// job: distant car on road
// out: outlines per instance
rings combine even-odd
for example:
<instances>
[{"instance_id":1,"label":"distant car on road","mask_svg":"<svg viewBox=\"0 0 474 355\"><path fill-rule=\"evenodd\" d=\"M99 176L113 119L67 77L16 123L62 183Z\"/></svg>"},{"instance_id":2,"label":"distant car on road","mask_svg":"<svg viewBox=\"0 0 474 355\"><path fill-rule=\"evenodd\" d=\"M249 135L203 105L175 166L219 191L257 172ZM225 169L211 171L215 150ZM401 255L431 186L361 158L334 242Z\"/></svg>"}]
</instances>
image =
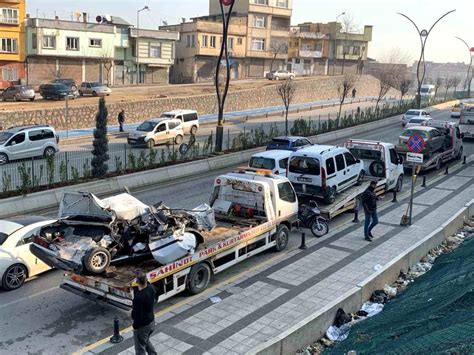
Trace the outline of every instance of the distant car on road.
<instances>
[{"instance_id":1,"label":"distant car on road","mask_svg":"<svg viewBox=\"0 0 474 355\"><path fill-rule=\"evenodd\" d=\"M294 73L284 70L273 70L266 74L266 78L270 80L284 80L288 79L292 80L294 79L296 75Z\"/></svg>"},{"instance_id":2,"label":"distant car on road","mask_svg":"<svg viewBox=\"0 0 474 355\"><path fill-rule=\"evenodd\" d=\"M97 82L82 82L79 88L79 95L82 96L86 95L97 96L109 96L112 92L112 90L104 84Z\"/></svg>"},{"instance_id":3,"label":"distant car on road","mask_svg":"<svg viewBox=\"0 0 474 355\"><path fill-rule=\"evenodd\" d=\"M60 100L68 97L73 99L76 97L73 90L66 85L59 83L51 83L45 84L40 85L39 90L40 94L45 100L52 99Z\"/></svg>"},{"instance_id":4,"label":"distant car on road","mask_svg":"<svg viewBox=\"0 0 474 355\"><path fill-rule=\"evenodd\" d=\"M284 150L295 151L304 147L309 146L313 144L305 137L293 136L283 136L281 137L277 137L273 138L271 142L267 145L266 150Z\"/></svg>"},{"instance_id":5,"label":"distant car on road","mask_svg":"<svg viewBox=\"0 0 474 355\"><path fill-rule=\"evenodd\" d=\"M50 269L50 267L40 260L30 252L30 246L34 237L42 227L54 223L56 220L51 220L44 217L28 216L14 219L0 220L0 280L2 288L9 291L17 289L22 286L26 279L37 275Z\"/></svg>"},{"instance_id":6,"label":"distant car on road","mask_svg":"<svg viewBox=\"0 0 474 355\"><path fill-rule=\"evenodd\" d=\"M425 147L421 153L427 157L432 157L436 153L443 150L445 148L447 141L446 135L436 128L432 127L420 126L416 126L405 129L404 131L399 137L399 142L396 147L398 153L405 153L409 151L408 144L409 139L412 135L416 134L422 137L425 142Z\"/></svg>"},{"instance_id":7,"label":"distant car on road","mask_svg":"<svg viewBox=\"0 0 474 355\"><path fill-rule=\"evenodd\" d=\"M51 83L56 84L63 84L70 88L76 97L79 95L78 88L76 82L72 79L66 79L58 78L60 79L55 79L51 81Z\"/></svg>"},{"instance_id":8,"label":"distant car on road","mask_svg":"<svg viewBox=\"0 0 474 355\"><path fill-rule=\"evenodd\" d=\"M410 119L415 118L420 118L431 117L428 112L424 111L426 110L414 109L410 109L412 110L408 110L402 117L402 126L405 126Z\"/></svg>"},{"instance_id":9,"label":"distant car on road","mask_svg":"<svg viewBox=\"0 0 474 355\"><path fill-rule=\"evenodd\" d=\"M134 130L129 133L127 140L128 144L135 146L147 146L152 149L156 144L161 143L173 142L178 145L182 143L184 135L183 124L180 119L156 118L154 119L150 119L145 121Z\"/></svg>"},{"instance_id":10,"label":"distant car on road","mask_svg":"<svg viewBox=\"0 0 474 355\"><path fill-rule=\"evenodd\" d=\"M460 103L455 105L452 107L451 115L451 118L460 118L461 114L461 111L465 108L465 104L464 103Z\"/></svg>"},{"instance_id":11,"label":"distant car on road","mask_svg":"<svg viewBox=\"0 0 474 355\"><path fill-rule=\"evenodd\" d=\"M2 97L3 102L4 101L10 100L15 101L27 100L34 101L35 97L35 93L33 88L31 86L19 85L9 86L3 93L1 97Z\"/></svg>"},{"instance_id":12,"label":"distant car on road","mask_svg":"<svg viewBox=\"0 0 474 355\"><path fill-rule=\"evenodd\" d=\"M407 128L417 126L431 126L431 122L433 121L433 118L429 117L414 117L416 118L412 118L406 123L405 128Z\"/></svg>"}]
</instances>

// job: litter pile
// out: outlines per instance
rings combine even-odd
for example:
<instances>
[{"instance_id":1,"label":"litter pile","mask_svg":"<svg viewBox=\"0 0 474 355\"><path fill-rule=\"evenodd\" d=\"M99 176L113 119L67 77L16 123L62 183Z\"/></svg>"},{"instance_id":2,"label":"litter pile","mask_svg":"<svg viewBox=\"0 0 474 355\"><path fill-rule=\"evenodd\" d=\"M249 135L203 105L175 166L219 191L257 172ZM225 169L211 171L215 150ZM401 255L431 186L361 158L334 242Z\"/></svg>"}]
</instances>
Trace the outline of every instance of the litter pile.
<instances>
[{"instance_id":1,"label":"litter pile","mask_svg":"<svg viewBox=\"0 0 474 355\"><path fill-rule=\"evenodd\" d=\"M350 351L380 353L389 349L402 354L438 352L440 348L449 352L469 349L474 350L474 273L474 234L474 224L466 226L455 235L448 238L439 246L433 249L406 273L401 272L394 283L374 292L369 300L354 314L346 314L343 309L338 309L334 323L327 331L324 337L314 344L297 352L305 355L325 353L330 354L341 354ZM464 240L468 240L464 247L451 254ZM360 322L383 311L383 313L367 322ZM418 278L417 282L406 288ZM436 261L442 255L444 256Z\"/></svg>"}]
</instances>

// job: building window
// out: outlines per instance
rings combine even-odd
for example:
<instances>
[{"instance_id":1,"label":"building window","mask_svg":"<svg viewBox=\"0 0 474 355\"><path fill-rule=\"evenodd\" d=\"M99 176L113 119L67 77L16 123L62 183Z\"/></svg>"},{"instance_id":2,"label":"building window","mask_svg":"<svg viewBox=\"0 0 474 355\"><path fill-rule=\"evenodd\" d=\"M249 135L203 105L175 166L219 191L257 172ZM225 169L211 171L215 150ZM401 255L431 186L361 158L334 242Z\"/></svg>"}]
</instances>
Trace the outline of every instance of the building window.
<instances>
[{"instance_id":1,"label":"building window","mask_svg":"<svg viewBox=\"0 0 474 355\"><path fill-rule=\"evenodd\" d=\"M360 46L354 46L353 49L353 55L355 55L359 56L360 54Z\"/></svg>"},{"instance_id":2,"label":"building window","mask_svg":"<svg viewBox=\"0 0 474 355\"><path fill-rule=\"evenodd\" d=\"M75 37L66 37L66 50L75 50L75 51L79 50L79 38Z\"/></svg>"},{"instance_id":3,"label":"building window","mask_svg":"<svg viewBox=\"0 0 474 355\"><path fill-rule=\"evenodd\" d=\"M55 49L56 47L56 38L53 36L44 36L43 39L42 43L42 47L46 49Z\"/></svg>"},{"instance_id":4,"label":"building window","mask_svg":"<svg viewBox=\"0 0 474 355\"><path fill-rule=\"evenodd\" d=\"M315 51L321 52L322 50L322 45L321 43L317 43L315 46Z\"/></svg>"},{"instance_id":5,"label":"building window","mask_svg":"<svg viewBox=\"0 0 474 355\"><path fill-rule=\"evenodd\" d=\"M102 39L98 39L90 38L89 41L89 47L93 47L100 48L102 47Z\"/></svg>"},{"instance_id":6,"label":"building window","mask_svg":"<svg viewBox=\"0 0 474 355\"><path fill-rule=\"evenodd\" d=\"M191 37L192 36L188 35L186 37L186 48L190 48L191 46Z\"/></svg>"},{"instance_id":7,"label":"building window","mask_svg":"<svg viewBox=\"0 0 474 355\"><path fill-rule=\"evenodd\" d=\"M233 49L234 47L234 38L230 37L229 36L227 44L228 48L229 49Z\"/></svg>"},{"instance_id":8,"label":"building window","mask_svg":"<svg viewBox=\"0 0 474 355\"><path fill-rule=\"evenodd\" d=\"M237 45L242 45L243 44L243 40L242 37L238 37L237 40Z\"/></svg>"},{"instance_id":9,"label":"building window","mask_svg":"<svg viewBox=\"0 0 474 355\"><path fill-rule=\"evenodd\" d=\"M32 49L37 49L37 35L36 33L32 33Z\"/></svg>"},{"instance_id":10,"label":"building window","mask_svg":"<svg viewBox=\"0 0 474 355\"><path fill-rule=\"evenodd\" d=\"M304 51L311 51L312 49L312 45L307 43L304 43L300 46L303 48L300 48Z\"/></svg>"},{"instance_id":11,"label":"building window","mask_svg":"<svg viewBox=\"0 0 474 355\"><path fill-rule=\"evenodd\" d=\"M253 38L252 41L252 47L251 45L252 50L265 51L265 39L257 38Z\"/></svg>"},{"instance_id":12,"label":"building window","mask_svg":"<svg viewBox=\"0 0 474 355\"><path fill-rule=\"evenodd\" d=\"M269 5L269 0L253 0L254 5L255 4L262 5Z\"/></svg>"},{"instance_id":13,"label":"building window","mask_svg":"<svg viewBox=\"0 0 474 355\"><path fill-rule=\"evenodd\" d=\"M18 76L17 69L15 68L3 68L2 70L2 74L3 80L8 81L16 81L18 80Z\"/></svg>"},{"instance_id":14,"label":"building window","mask_svg":"<svg viewBox=\"0 0 474 355\"><path fill-rule=\"evenodd\" d=\"M150 48L150 54L149 56L153 58L161 58L161 45L151 45Z\"/></svg>"},{"instance_id":15,"label":"building window","mask_svg":"<svg viewBox=\"0 0 474 355\"><path fill-rule=\"evenodd\" d=\"M18 53L17 39L9 38L0 38L0 52L7 53Z\"/></svg>"},{"instance_id":16,"label":"building window","mask_svg":"<svg viewBox=\"0 0 474 355\"><path fill-rule=\"evenodd\" d=\"M279 7L288 8L288 0L276 0L276 6Z\"/></svg>"},{"instance_id":17,"label":"building window","mask_svg":"<svg viewBox=\"0 0 474 355\"><path fill-rule=\"evenodd\" d=\"M212 48L216 48L216 36L211 36L210 39L210 47Z\"/></svg>"},{"instance_id":18,"label":"building window","mask_svg":"<svg viewBox=\"0 0 474 355\"><path fill-rule=\"evenodd\" d=\"M265 28L266 18L265 16L256 15L255 14L253 23L254 27L261 28Z\"/></svg>"},{"instance_id":19,"label":"building window","mask_svg":"<svg viewBox=\"0 0 474 355\"><path fill-rule=\"evenodd\" d=\"M0 11L0 23L7 24L19 24L18 13L18 9L8 8L1 8Z\"/></svg>"},{"instance_id":20,"label":"building window","mask_svg":"<svg viewBox=\"0 0 474 355\"><path fill-rule=\"evenodd\" d=\"M195 45L195 37L194 33L191 37L191 45L194 49Z\"/></svg>"},{"instance_id":21,"label":"building window","mask_svg":"<svg viewBox=\"0 0 474 355\"><path fill-rule=\"evenodd\" d=\"M208 35L202 35L202 47L208 47L209 38Z\"/></svg>"},{"instance_id":22,"label":"building window","mask_svg":"<svg viewBox=\"0 0 474 355\"><path fill-rule=\"evenodd\" d=\"M343 46L344 55L346 55L350 53L350 48L352 47L348 46Z\"/></svg>"},{"instance_id":23,"label":"building window","mask_svg":"<svg viewBox=\"0 0 474 355\"><path fill-rule=\"evenodd\" d=\"M310 32L310 26L308 25L303 25L305 26L300 26L300 32Z\"/></svg>"}]
</instances>

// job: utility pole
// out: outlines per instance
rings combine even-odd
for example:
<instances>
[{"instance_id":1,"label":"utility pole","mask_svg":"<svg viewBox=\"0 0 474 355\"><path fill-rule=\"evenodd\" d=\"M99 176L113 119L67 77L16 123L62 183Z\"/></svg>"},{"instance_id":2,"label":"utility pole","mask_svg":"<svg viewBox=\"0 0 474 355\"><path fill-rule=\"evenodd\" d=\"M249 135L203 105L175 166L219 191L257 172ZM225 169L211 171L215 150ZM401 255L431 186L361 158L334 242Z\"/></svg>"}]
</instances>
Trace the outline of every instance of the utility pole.
<instances>
[{"instance_id":1,"label":"utility pole","mask_svg":"<svg viewBox=\"0 0 474 355\"><path fill-rule=\"evenodd\" d=\"M141 9L137 10L137 33L136 48L137 68L137 85L141 84L140 83L140 70L139 57L140 53L139 46L139 38L140 40L139 33L139 26L140 12L145 11L145 10L150 11L149 7L147 6L145 6Z\"/></svg>"},{"instance_id":2,"label":"utility pole","mask_svg":"<svg viewBox=\"0 0 474 355\"><path fill-rule=\"evenodd\" d=\"M465 88L467 88L467 98L470 98L470 94L471 84L472 80L471 75L473 60L474 51L474 47L470 47L468 43L460 37L455 37L462 42L467 46L469 54L470 60L467 72L467 75L465 83Z\"/></svg>"}]
</instances>

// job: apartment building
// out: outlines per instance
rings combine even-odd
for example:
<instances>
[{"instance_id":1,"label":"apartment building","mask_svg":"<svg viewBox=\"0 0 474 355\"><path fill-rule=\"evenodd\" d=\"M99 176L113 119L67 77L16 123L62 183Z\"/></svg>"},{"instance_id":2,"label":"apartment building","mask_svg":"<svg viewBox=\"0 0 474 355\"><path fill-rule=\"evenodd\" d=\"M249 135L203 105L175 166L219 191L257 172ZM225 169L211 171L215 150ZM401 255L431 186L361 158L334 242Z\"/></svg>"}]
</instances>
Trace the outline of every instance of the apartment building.
<instances>
[{"instance_id":1,"label":"apartment building","mask_svg":"<svg viewBox=\"0 0 474 355\"><path fill-rule=\"evenodd\" d=\"M0 90L17 83L21 80L25 78L25 66L24 64L26 55L25 42L25 25L24 21L25 15L25 0L0 0Z\"/></svg>"}]
</instances>

